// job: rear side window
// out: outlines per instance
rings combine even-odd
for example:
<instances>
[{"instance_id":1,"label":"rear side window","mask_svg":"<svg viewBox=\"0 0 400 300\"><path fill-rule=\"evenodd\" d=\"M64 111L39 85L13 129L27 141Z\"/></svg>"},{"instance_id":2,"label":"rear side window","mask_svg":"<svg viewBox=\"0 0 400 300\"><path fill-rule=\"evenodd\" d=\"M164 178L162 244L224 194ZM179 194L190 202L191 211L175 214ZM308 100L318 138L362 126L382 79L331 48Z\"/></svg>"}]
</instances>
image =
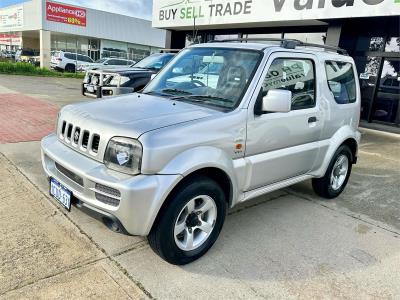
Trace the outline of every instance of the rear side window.
<instances>
[{"instance_id":1,"label":"rear side window","mask_svg":"<svg viewBox=\"0 0 400 300\"><path fill-rule=\"evenodd\" d=\"M351 63L335 61L326 61L325 65L327 77L329 87L334 97L335 101L339 104L345 104L352 103L356 102L356 84L353 66Z\"/></svg>"},{"instance_id":2,"label":"rear side window","mask_svg":"<svg viewBox=\"0 0 400 300\"><path fill-rule=\"evenodd\" d=\"M76 60L76 55L69 53L65 53L64 55L67 59Z\"/></svg>"},{"instance_id":3,"label":"rear side window","mask_svg":"<svg viewBox=\"0 0 400 300\"><path fill-rule=\"evenodd\" d=\"M313 61L309 59L287 58L278 58L273 61L263 82L262 89L263 96L267 95L268 91L274 89L280 89L287 90L292 92L292 110L297 110L311 108L316 105L315 96L316 89L315 78L314 65Z\"/></svg>"}]
</instances>

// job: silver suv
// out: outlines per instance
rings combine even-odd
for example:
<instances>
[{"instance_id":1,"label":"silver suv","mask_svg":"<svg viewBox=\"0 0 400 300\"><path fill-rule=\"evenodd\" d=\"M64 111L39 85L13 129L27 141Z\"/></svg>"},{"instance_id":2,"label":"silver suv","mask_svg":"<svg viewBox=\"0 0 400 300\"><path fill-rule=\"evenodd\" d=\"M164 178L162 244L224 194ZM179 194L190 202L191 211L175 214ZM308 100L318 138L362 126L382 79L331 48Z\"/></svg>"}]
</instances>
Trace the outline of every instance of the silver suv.
<instances>
[{"instance_id":1,"label":"silver suv","mask_svg":"<svg viewBox=\"0 0 400 300\"><path fill-rule=\"evenodd\" d=\"M335 198L345 189L353 165L356 161L359 141L360 91L353 59L337 48L307 44L294 40L284 40L277 42L253 43L247 42L231 41L194 45L183 50L139 93L117 97L102 101L77 104L66 106L60 111L56 133L42 139L42 162L49 179L51 195L69 210L72 204L80 208L84 207L101 215L111 228L133 235L147 236L151 248L165 260L173 264L186 264L204 255L217 239L229 208L269 192L311 179L315 192L325 198Z\"/></svg>"}]
</instances>

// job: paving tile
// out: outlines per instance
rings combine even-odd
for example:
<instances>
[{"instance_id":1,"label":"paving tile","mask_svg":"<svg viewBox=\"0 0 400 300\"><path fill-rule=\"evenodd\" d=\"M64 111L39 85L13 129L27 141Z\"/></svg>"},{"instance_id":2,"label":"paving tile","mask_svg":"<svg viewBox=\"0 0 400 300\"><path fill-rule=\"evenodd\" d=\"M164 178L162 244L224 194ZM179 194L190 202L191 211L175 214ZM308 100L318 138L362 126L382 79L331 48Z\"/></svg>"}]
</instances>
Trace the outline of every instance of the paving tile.
<instances>
[{"instance_id":1,"label":"paving tile","mask_svg":"<svg viewBox=\"0 0 400 300\"><path fill-rule=\"evenodd\" d=\"M6 94L0 94L0 144L5 143L12 143L24 141L34 141L39 140L55 130L55 120L59 109L55 106L34 98L21 94L12 93Z\"/></svg>"}]
</instances>

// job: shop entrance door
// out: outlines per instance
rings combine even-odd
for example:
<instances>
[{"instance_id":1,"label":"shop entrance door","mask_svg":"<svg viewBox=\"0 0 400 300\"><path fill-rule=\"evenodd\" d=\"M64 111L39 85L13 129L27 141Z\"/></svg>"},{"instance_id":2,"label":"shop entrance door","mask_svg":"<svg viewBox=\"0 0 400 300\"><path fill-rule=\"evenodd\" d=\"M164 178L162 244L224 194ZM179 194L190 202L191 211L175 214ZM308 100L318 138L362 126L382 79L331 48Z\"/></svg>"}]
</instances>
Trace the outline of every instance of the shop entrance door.
<instances>
[{"instance_id":1,"label":"shop entrance door","mask_svg":"<svg viewBox=\"0 0 400 300\"><path fill-rule=\"evenodd\" d=\"M99 59L100 59L100 40L94 39L90 39L89 42L88 56L92 58L95 62L96 61Z\"/></svg>"},{"instance_id":2,"label":"shop entrance door","mask_svg":"<svg viewBox=\"0 0 400 300\"><path fill-rule=\"evenodd\" d=\"M399 103L400 101L400 56L398 57L382 57L380 68L380 75L377 82L374 101L372 107L370 117L371 121L378 122L382 122L396 125L400 125L400 107Z\"/></svg>"}]
</instances>

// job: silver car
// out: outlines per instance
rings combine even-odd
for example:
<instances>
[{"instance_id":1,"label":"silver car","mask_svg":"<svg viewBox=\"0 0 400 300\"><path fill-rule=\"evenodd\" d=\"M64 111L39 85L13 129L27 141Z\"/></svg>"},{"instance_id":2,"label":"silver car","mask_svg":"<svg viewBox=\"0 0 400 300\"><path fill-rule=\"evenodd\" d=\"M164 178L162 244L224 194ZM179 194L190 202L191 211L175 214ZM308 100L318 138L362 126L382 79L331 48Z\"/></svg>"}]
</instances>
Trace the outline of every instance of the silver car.
<instances>
[{"instance_id":1,"label":"silver car","mask_svg":"<svg viewBox=\"0 0 400 300\"><path fill-rule=\"evenodd\" d=\"M360 91L353 59L337 49L306 44L292 40L282 40L279 44L269 41L262 43L223 42L194 45L183 50L139 93L112 98L102 101L70 105L63 108L59 115L56 132L42 140L42 162L49 179L51 195L70 211L72 205L80 208L84 207L100 214L112 229L134 235L147 236L151 248L165 260L173 264L185 264L193 261L205 254L217 239L223 225L227 210L238 204L275 190L310 179L316 193L324 198L334 198L341 194L348 182L352 167L356 163L359 140ZM210 67L214 64L223 64L218 68Z\"/></svg>"}]
</instances>

